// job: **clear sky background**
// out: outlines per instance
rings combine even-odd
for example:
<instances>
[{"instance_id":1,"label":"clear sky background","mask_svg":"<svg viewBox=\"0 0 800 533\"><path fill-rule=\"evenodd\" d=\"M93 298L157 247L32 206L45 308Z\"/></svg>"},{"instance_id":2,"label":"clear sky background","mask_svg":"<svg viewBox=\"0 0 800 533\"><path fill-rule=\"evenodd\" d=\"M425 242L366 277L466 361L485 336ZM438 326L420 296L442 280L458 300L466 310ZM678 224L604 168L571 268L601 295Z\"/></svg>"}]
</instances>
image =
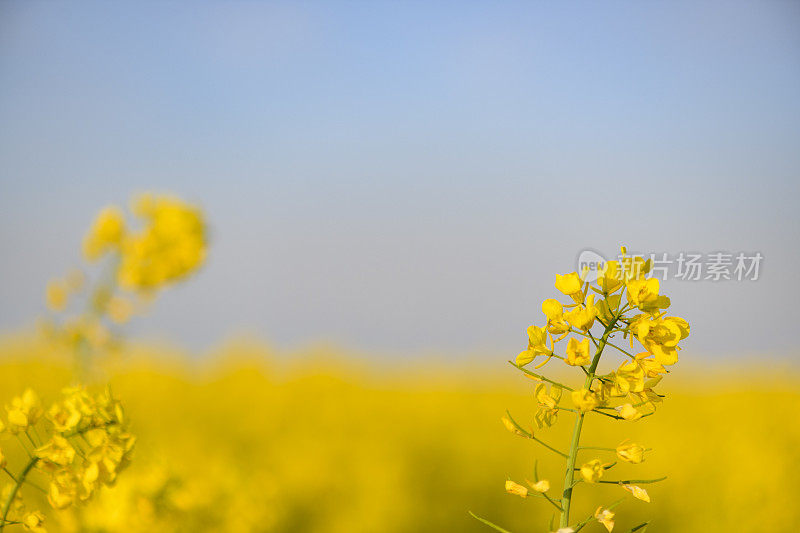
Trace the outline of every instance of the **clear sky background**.
<instances>
[{"instance_id":1,"label":"clear sky background","mask_svg":"<svg viewBox=\"0 0 800 533\"><path fill-rule=\"evenodd\" d=\"M284 348L320 341L387 354L517 352L525 345L525 326L541 321L540 300L553 295L554 273L574 270L577 252L588 247L613 255L621 242L638 251L762 252L764 259L758 282L665 282L663 288L694 328L683 355L704 361L733 356L797 357L800 157L800 2L284 2L0 2L0 332L27 326L43 311L43 287L49 278L79 264L79 242L99 206L126 202L133 191L170 191L204 206L214 234L208 265L193 281L165 293L152 315L137 322L136 331L201 349L232 335L248 332Z\"/></svg>"}]
</instances>

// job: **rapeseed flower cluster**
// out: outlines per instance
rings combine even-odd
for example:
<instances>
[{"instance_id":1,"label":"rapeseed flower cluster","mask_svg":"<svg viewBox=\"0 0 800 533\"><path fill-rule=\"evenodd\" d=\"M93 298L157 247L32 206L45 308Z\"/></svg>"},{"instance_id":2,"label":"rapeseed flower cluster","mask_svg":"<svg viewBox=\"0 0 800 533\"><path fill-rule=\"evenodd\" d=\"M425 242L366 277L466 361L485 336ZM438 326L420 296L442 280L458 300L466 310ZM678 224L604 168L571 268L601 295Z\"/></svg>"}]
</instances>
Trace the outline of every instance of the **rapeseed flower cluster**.
<instances>
[{"instance_id":1,"label":"rapeseed flower cluster","mask_svg":"<svg viewBox=\"0 0 800 533\"><path fill-rule=\"evenodd\" d=\"M606 472L617 464L598 458L578 462L578 455L586 451L598 451L616 455L620 461L635 465L644 461L645 447L625 440L615 448L580 445L584 417L595 414L613 422L632 422L653 415L664 396L655 391L656 387L677 361L681 342L689 335L690 326L683 318L666 315L671 300L661 293L659 279L648 277L652 264L641 257L628 255L623 246L620 259L606 262L600 269L595 284L585 281L588 271L556 275L555 288L568 300L548 299L542 303L544 325L528 327L528 345L511 364L538 383L533 393L539 408L533 417L534 427L526 430L508 414L503 419L504 426L514 434L534 440L565 460L564 480L560 495L549 496L549 480L536 480L539 487L548 487L539 494L554 506L559 517L558 533L570 533L580 529L593 519L612 532L615 522L614 509L622 500L597 508L594 514L579 522L570 522L570 510L574 489L580 484L615 484L641 501L651 502L647 491L638 485L660 481L664 478L639 480L607 479ZM570 447L565 452L541 440L534 432L555 424L562 410L572 414L574 422ZM580 370L581 384L572 387L544 376L538 371L553 359L559 359L566 365ZM622 359L613 370L600 371L601 356L610 349L616 351ZM526 498L531 493L527 487L510 480L506 484L506 492ZM617 337L626 338L628 346L622 347ZM564 396L570 399L566 406L561 402ZM480 520L499 530L499 526ZM552 519L548 532L555 528ZM646 523L633 528L639 531Z\"/></svg>"},{"instance_id":2,"label":"rapeseed flower cluster","mask_svg":"<svg viewBox=\"0 0 800 533\"><path fill-rule=\"evenodd\" d=\"M22 495L23 487L32 487L46 492L49 504L55 509L62 510L91 498L102 486L114 484L118 474L128 465L136 438L129 433L122 406L109 389L93 394L80 386L63 389L61 399L45 410L39 397L30 387L19 396L14 397L6 407L7 423L0 419L1 431L14 435L27 454L27 462L14 474L8 467L2 450L0 450L0 464L10 479L0 494L0 532L8 525L22 525L25 530L45 533L44 516L38 509L30 509Z\"/></svg>"},{"instance_id":3,"label":"rapeseed flower cluster","mask_svg":"<svg viewBox=\"0 0 800 533\"><path fill-rule=\"evenodd\" d=\"M206 254L206 231L202 213L195 207L173 197L144 194L134 199L131 210L141 222L138 227L126 221L123 211L115 205L101 210L83 241L84 257L92 263L104 260L104 267L94 284L88 284L82 271L76 271L48 283L45 296L48 308L55 313L69 313L71 303L84 304L76 313L45 322L45 331L51 339L61 342L74 351L79 377L86 374L94 351L108 348L120 339L115 328L125 323L142 307L150 303L159 289L184 278L201 266ZM63 510L91 498L102 486L114 484L118 475L129 463L135 440L129 432L122 407L108 390L93 395L80 385L63 390L62 398L45 410L37 394L30 387L6 406L7 422L0 419L0 430L15 436L28 454L28 461L16 475L7 468L5 456L0 449L0 464L11 480L0 495L0 533L8 525L21 525L27 530L44 533L44 514L35 509L29 511L21 495L21 488L29 486L41 489L54 509ZM48 488L41 487L42 477Z\"/></svg>"},{"instance_id":4,"label":"rapeseed flower cluster","mask_svg":"<svg viewBox=\"0 0 800 533\"><path fill-rule=\"evenodd\" d=\"M200 209L175 197L147 193L134 198L130 206L135 220L128 220L121 207L111 206L101 209L83 240L83 252L85 259L91 263L102 263L94 284L87 289L86 277L82 271L76 270L61 279L53 279L47 285L46 304L53 313L68 313L78 307L77 311L58 319L51 317L42 324L45 333L51 338L83 352L114 347L118 340L118 327L150 307L159 290L185 278L202 266L207 252L207 234L204 216Z\"/></svg>"}]
</instances>

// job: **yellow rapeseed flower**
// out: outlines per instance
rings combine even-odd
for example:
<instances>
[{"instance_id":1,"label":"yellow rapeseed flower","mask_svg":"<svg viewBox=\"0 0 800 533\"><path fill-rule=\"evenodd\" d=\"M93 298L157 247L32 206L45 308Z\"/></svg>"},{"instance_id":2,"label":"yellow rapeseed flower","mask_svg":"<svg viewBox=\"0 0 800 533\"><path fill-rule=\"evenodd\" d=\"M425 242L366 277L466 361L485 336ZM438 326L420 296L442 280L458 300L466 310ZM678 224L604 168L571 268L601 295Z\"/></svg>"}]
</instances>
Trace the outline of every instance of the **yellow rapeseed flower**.
<instances>
[{"instance_id":1,"label":"yellow rapeseed flower","mask_svg":"<svg viewBox=\"0 0 800 533\"><path fill-rule=\"evenodd\" d=\"M563 305L555 299L547 299L542 304L542 312L547 316L546 330L555 335L559 335L569 331L570 326L565 320L563 314Z\"/></svg>"},{"instance_id":2,"label":"yellow rapeseed flower","mask_svg":"<svg viewBox=\"0 0 800 533\"><path fill-rule=\"evenodd\" d=\"M594 409L599 405L599 401L595 393L584 388L572 391L571 396L572 401L575 406L582 411L590 411Z\"/></svg>"},{"instance_id":3,"label":"yellow rapeseed flower","mask_svg":"<svg viewBox=\"0 0 800 533\"><path fill-rule=\"evenodd\" d=\"M528 482L532 489L537 492L542 493L547 492L550 488L550 484L548 480L543 479L532 483Z\"/></svg>"},{"instance_id":4,"label":"yellow rapeseed flower","mask_svg":"<svg viewBox=\"0 0 800 533\"><path fill-rule=\"evenodd\" d=\"M582 478L587 482L594 483L603 477L604 471L604 467L599 459L594 459L581 466L580 471Z\"/></svg>"},{"instance_id":5,"label":"yellow rapeseed flower","mask_svg":"<svg viewBox=\"0 0 800 533\"><path fill-rule=\"evenodd\" d=\"M626 420L633 421L640 419L643 416L641 412L634 407L631 403L626 403L616 408L618 412L619 416Z\"/></svg>"},{"instance_id":6,"label":"yellow rapeseed flower","mask_svg":"<svg viewBox=\"0 0 800 533\"><path fill-rule=\"evenodd\" d=\"M651 278L647 279L640 279L632 280L627 283L627 298L631 305L640 308L651 306L655 304L658 299L660 284L658 278Z\"/></svg>"},{"instance_id":7,"label":"yellow rapeseed flower","mask_svg":"<svg viewBox=\"0 0 800 533\"><path fill-rule=\"evenodd\" d=\"M614 384L622 395L632 392L641 392L644 390L645 378L645 371L636 360L629 360L622 363L614 374Z\"/></svg>"},{"instance_id":8,"label":"yellow rapeseed flower","mask_svg":"<svg viewBox=\"0 0 800 533\"><path fill-rule=\"evenodd\" d=\"M638 444L625 441L619 444L616 449L616 454L620 459L633 464L638 464L644 461L644 447Z\"/></svg>"},{"instance_id":9,"label":"yellow rapeseed flower","mask_svg":"<svg viewBox=\"0 0 800 533\"><path fill-rule=\"evenodd\" d=\"M689 325L684 319L677 317L658 318L648 317L640 317L631 326L631 330L636 337L648 352L654 356L656 361L663 365L670 365L676 363L678 359L677 352L678 341L685 339L689 334Z\"/></svg>"},{"instance_id":10,"label":"yellow rapeseed flower","mask_svg":"<svg viewBox=\"0 0 800 533\"><path fill-rule=\"evenodd\" d=\"M594 516L600 524L601 523L610 533L613 529L615 524L614 519L615 513L608 509L603 509L601 505L595 512Z\"/></svg>"},{"instance_id":11,"label":"yellow rapeseed flower","mask_svg":"<svg viewBox=\"0 0 800 533\"><path fill-rule=\"evenodd\" d=\"M29 388L24 391L22 395L12 399L11 405L6 407L8 414L8 424L9 430L13 433L17 433L36 423L42 415L41 403L38 396L32 389Z\"/></svg>"},{"instance_id":12,"label":"yellow rapeseed flower","mask_svg":"<svg viewBox=\"0 0 800 533\"><path fill-rule=\"evenodd\" d=\"M586 304L580 304L572 310L564 315L564 317L568 323L579 329L586 331L590 329L593 325L598 312L594 304L595 295L593 294L586 299Z\"/></svg>"},{"instance_id":13,"label":"yellow rapeseed flower","mask_svg":"<svg viewBox=\"0 0 800 533\"><path fill-rule=\"evenodd\" d=\"M567 345L565 362L570 365L575 366L580 366L589 364L591 361L589 338L586 338L579 342L574 338L570 338Z\"/></svg>"},{"instance_id":14,"label":"yellow rapeseed flower","mask_svg":"<svg viewBox=\"0 0 800 533\"><path fill-rule=\"evenodd\" d=\"M577 303L583 302L584 297L584 293L582 289L583 283L577 272L573 272L568 274L562 275L557 274L556 277L555 288L564 294L572 298Z\"/></svg>"},{"instance_id":15,"label":"yellow rapeseed flower","mask_svg":"<svg viewBox=\"0 0 800 533\"><path fill-rule=\"evenodd\" d=\"M76 405L74 401L67 400L53 404L48 411L47 416L53 423L56 430L60 432L65 432L70 431L76 428L81 419L82 414Z\"/></svg>"},{"instance_id":16,"label":"yellow rapeseed flower","mask_svg":"<svg viewBox=\"0 0 800 533\"><path fill-rule=\"evenodd\" d=\"M560 399L562 393L562 389L556 386L550 387L550 391L544 383L537 384L535 391L535 396L538 402L541 406L550 408L552 409L556 407Z\"/></svg>"},{"instance_id":17,"label":"yellow rapeseed flower","mask_svg":"<svg viewBox=\"0 0 800 533\"><path fill-rule=\"evenodd\" d=\"M121 210L115 206L109 206L100 211L87 235L84 239L83 246L84 255L88 260L93 261L98 259L108 251L119 247L125 233L125 227L124 216Z\"/></svg>"},{"instance_id":18,"label":"yellow rapeseed flower","mask_svg":"<svg viewBox=\"0 0 800 533\"><path fill-rule=\"evenodd\" d=\"M44 445L35 450L35 455L47 464L59 466L66 466L72 463L75 457L76 452L72 445L63 437L59 435L53 435L51 439Z\"/></svg>"},{"instance_id":19,"label":"yellow rapeseed flower","mask_svg":"<svg viewBox=\"0 0 800 533\"><path fill-rule=\"evenodd\" d=\"M155 290L166 284L179 280L195 270L203 263L206 253L206 234L204 218L199 209L178 199L164 196L145 195L135 200L133 211L145 221L145 227L139 232L127 235L122 244L122 253L118 276L120 285L125 289L148 291Z\"/></svg>"},{"instance_id":20,"label":"yellow rapeseed flower","mask_svg":"<svg viewBox=\"0 0 800 533\"><path fill-rule=\"evenodd\" d=\"M547 335L546 331L542 328L532 325L527 330L529 340L527 349L518 355L515 362L519 366L523 366L534 360L537 355L549 355L553 353L546 345Z\"/></svg>"},{"instance_id":21,"label":"yellow rapeseed flower","mask_svg":"<svg viewBox=\"0 0 800 533\"><path fill-rule=\"evenodd\" d=\"M43 525L45 520L44 515L38 511L28 512L23 518L22 521L23 528L34 533L48 533Z\"/></svg>"},{"instance_id":22,"label":"yellow rapeseed flower","mask_svg":"<svg viewBox=\"0 0 800 533\"><path fill-rule=\"evenodd\" d=\"M508 479L505 483L505 491L511 494L519 496L523 498L527 498L528 493L528 489L522 485Z\"/></svg>"},{"instance_id":23,"label":"yellow rapeseed flower","mask_svg":"<svg viewBox=\"0 0 800 533\"><path fill-rule=\"evenodd\" d=\"M636 498L649 503L651 502L649 495L645 489L635 485L624 484L622 485L623 489L629 492Z\"/></svg>"}]
</instances>

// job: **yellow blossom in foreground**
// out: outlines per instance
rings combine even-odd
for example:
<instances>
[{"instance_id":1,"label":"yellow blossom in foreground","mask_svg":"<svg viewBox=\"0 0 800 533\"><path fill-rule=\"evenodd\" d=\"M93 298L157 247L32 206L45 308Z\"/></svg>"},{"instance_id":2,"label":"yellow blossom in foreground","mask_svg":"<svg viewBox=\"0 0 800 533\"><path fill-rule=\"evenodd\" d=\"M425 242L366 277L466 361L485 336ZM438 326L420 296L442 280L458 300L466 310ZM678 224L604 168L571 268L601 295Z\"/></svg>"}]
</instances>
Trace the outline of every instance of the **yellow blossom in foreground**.
<instances>
[{"instance_id":1,"label":"yellow blossom in foreground","mask_svg":"<svg viewBox=\"0 0 800 533\"><path fill-rule=\"evenodd\" d=\"M31 531L35 533L47 533L43 525L45 518L41 512L37 511L27 513L23 518L22 521L23 528L28 531Z\"/></svg>"},{"instance_id":2,"label":"yellow blossom in foreground","mask_svg":"<svg viewBox=\"0 0 800 533\"><path fill-rule=\"evenodd\" d=\"M570 365L575 366L579 366L589 364L591 361L589 339L586 338L579 342L574 338L570 338L566 350L566 357L565 362Z\"/></svg>"},{"instance_id":3,"label":"yellow blossom in foreground","mask_svg":"<svg viewBox=\"0 0 800 533\"><path fill-rule=\"evenodd\" d=\"M625 461L634 464L638 464L644 461L643 455L645 450L640 444L623 442L616 447L616 453L619 458Z\"/></svg>"},{"instance_id":4,"label":"yellow blossom in foreground","mask_svg":"<svg viewBox=\"0 0 800 533\"><path fill-rule=\"evenodd\" d=\"M590 329L594 323L597 314L597 310L594 304L595 295L593 294L586 299L586 303L578 305L576 308L564 315L567 322L576 328L586 331Z\"/></svg>"},{"instance_id":5,"label":"yellow blossom in foreground","mask_svg":"<svg viewBox=\"0 0 800 533\"><path fill-rule=\"evenodd\" d=\"M629 492L636 498L649 503L651 502L649 495L645 489L635 485L630 485L626 484L622 485L623 489Z\"/></svg>"},{"instance_id":6,"label":"yellow blossom in foreground","mask_svg":"<svg viewBox=\"0 0 800 533\"><path fill-rule=\"evenodd\" d=\"M577 272L573 272L565 275L556 275L555 288L564 294L571 297L576 303L583 302L584 294L582 288L583 283Z\"/></svg>"},{"instance_id":7,"label":"yellow blossom in foreground","mask_svg":"<svg viewBox=\"0 0 800 533\"><path fill-rule=\"evenodd\" d=\"M56 430L62 432L70 431L76 427L80 421L82 415L73 401L65 401L53 404L48 411L47 416L53 423Z\"/></svg>"},{"instance_id":8,"label":"yellow blossom in foreground","mask_svg":"<svg viewBox=\"0 0 800 533\"><path fill-rule=\"evenodd\" d=\"M531 362L538 355L549 355L553 352L546 347L547 334L543 327L542 328L532 325L527 330L529 340L527 349L519 354L516 359L516 364L519 366L523 366Z\"/></svg>"},{"instance_id":9,"label":"yellow blossom in foreground","mask_svg":"<svg viewBox=\"0 0 800 533\"><path fill-rule=\"evenodd\" d=\"M604 467L599 459L594 459L582 465L580 469L581 475L586 482L593 483L601 479L604 473Z\"/></svg>"},{"instance_id":10,"label":"yellow blossom in foreground","mask_svg":"<svg viewBox=\"0 0 800 533\"><path fill-rule=\"evenodd\" d=\"M603 509L602 506L597 508L595 512L594 516L610 533L613 529L615 524L614 519L615 514L608 509Z\"/></svg>"},{"instance_id":11,"label":"yellow blossom in foreground","mask_svg":"<svg viewBox=\"0 0 800 533\"><path fill-rule=\"evenodd\" d=\"M640 419L642 417L642 413L639 411L629 403L627 403L616 408L618 412L619 416L626 420L633 421Z\"/></svg>"},{"instance_id":12,"label":"yellow blossom in foreground","mask_svg":"<svg viewBox=\"0 0 800 533\"><path fill-rule=\"evenodd\" d=\"M677 345L679 341L686 338L689 334L689 325L685 320L679 317L655 318L647 318L641 317L631 325L631 331L649 353L653 354L657 362L663 365L671 365L677 362Z\"/></svg>"},{"instance_id":13,"label":"yellow blossom in foreground","mask_svg":"<svg viewBox=\"0 0 800 533\"><path fill-rule=\"evenodd\" d=\"M47 463L60 466L66 466L73 462L76 453L74 449L67 439L59 435L54 435L49 442L35 450L35 455Z\"/></svg>"},{"instance_id":14,"label":"yellow blossom in foreground","mask_svg":"<svg viewBox=\"0 0 800 533\"><path fill-rule=\"evenodd\" d=\"M660 284L657 278L630 280L627 285L627 298L631 305L640 308L645 308L654 306L658 300Z\"/></svg>"},{"instance_id":15,"label":"yellow blossom in foreground","mask_svg":"<svg viewBox=\"0 0 800 533\"><path fill-rule=\"evenodd\" d=\"M561 387L557 386L551 386L549 392L545 383L539 383L535 390L535 396L540 408L535 415L534 420L538 428L549 427L555 422L558 412L557 406L560 400L562 393Z\"/></svg>"},{"instance_id":16,"label":"yellow blossom in foreground","mask_svg":"<svg viewBox=\"0 0 800 533\"><path fill-rule=\"evenodd\" d=\"M542 304L542 312L547 316L546 330L555 335L559 335L569 331L570 326L565 320L563 314L563 307L561 303L554 299L547 299Z\"/></svg>"},{"instance_id":17,"label":"yellow blossom in foreground","mask_svg":"<svg viewBox=\"0 0 800 533\"><path fill-rule=\"evenodd\" d=\"M13 398L10 406L5 406L8 413L8 422L9 430L13 433L17 433L36 423L42 415L41 403L38 396L32 389L27 388L21 396Z\"/></svg>"},{"instance_id":18,"label":"yellow blossom in foreground","mask_svg":"<svg viewBox=\"0 0 800 533\"><path fill-rule=\"evenodd\" d=\"M632 392L641 392L644 390L645 376L645 371L637 361L633 360L628 360L620 365L614 376L614 384L621 396Z\"/></svg>"},{"instance_id":19,"label":"yellow blossom in foreground","mask_svg":"<svg viewBox=\"0 0 800 533\"><path fill-rule=\"evenodd\" d=\"M52 507L56 509L66 509L74 503L78 494L78 483L74 473L70 470L65 468L55 472L51 481L48 493L48 500Z\"/></svg>"},{"instance_id":20,"label":"yellow blossom in foreground","mask_svg":"<svg viewBox=\"0 0 800 533\"><path fill-rule=\"evenodd\" d=\"M505 491L511 494L526 498L528 494L528 489L522 485L508 479L505 483Z\"/></svg>"},{"instance_id":21,"label":"yellow blossom in foreground","mask_svg":"<svg viewBox=\"0 0 800 533\"><path fill-rule=\"evenodd\" d=\"M595 393L584 388L578 390L572 391L571 396L572 401L575 406L582 411L590 411L594 409L599 405L599 401Z\"/></svg>"}]
</instances>

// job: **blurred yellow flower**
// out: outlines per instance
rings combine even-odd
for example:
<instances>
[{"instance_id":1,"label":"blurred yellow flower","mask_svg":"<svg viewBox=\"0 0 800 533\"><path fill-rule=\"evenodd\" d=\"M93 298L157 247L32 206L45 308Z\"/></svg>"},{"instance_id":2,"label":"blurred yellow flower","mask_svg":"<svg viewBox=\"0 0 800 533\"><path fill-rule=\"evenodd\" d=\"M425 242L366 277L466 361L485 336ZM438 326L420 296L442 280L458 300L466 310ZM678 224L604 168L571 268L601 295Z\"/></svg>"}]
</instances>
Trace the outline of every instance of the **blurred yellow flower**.
<instances>
[{"instance_id":1,"label":"blurred yellow flower","mask_svg":"<svg viewBox=\"0 0 800 533\"><path fill-rule=\"evenodd\" d=\"M61 311L65 309L67 305L69 296L69 292L68 288L62 280L51 280L47 283L46 292L46 303L48 308L54 311Z\"/></svg>"},{"instance_id":2,"label":"blurred yellow flower","mask_svg":"<svg viewBox=\"0 0 800 533\"><path fill-rule=\"evenodd\" d=\"M601 505L595 512L594 516L600 524L601 523L610 533L613 529L615 524L614 519L615 514L609 509L603 509Z\"/></svg>"},{"instance_id":3,"label":"blurred yellow flower","mask_svg":"<svg viewBox=\"0 0 800 533\"><path fill-rule=\"evenodd\" d=\"M69 431L77 427L82 415L73 401L64 401L53 404L48 411L47 416L54 425L56 431L63 432Z\"/></svg>"},{"instance_id":4,"label":"blurred yellow flower","mask_svg":"<svg viewBox=\"0 0 800 533\"><path fill-rule=\"evenodd\" d=\"M119 246L125 233L125 227L124 216L121 210L115 206L112 206L102 209L96 218L91 228L84 239L83 246L84 254L87 259L91 261L99 259L106 252Z\"/></svg>"},{"instance_id":5,"label":"blurred yellow flower","mask_svg":"<svg viewBox=\"0 0 800 533\"><path fill-rule=\"evenodd\" d=\"M5 406L8 413L8 428L13 433L17 433L36 423L42 415L41 403L38 396L32 389L28 388L23 392L22 396L14 397L10 406Z\"/></svg>"},{"instance_id":6,"label":"blurred yellow flower","mask_svg":"<svg viewBox=\"0 0 800 533\"><path fill-rule=\"evenodd\" d=\"M198 268L206 257L206 234L204 218L200 210L178 199L164 196L143 195L134 201L133 211L145 221L145 227L139 232L127 235L122 244L122 253L118 276L121 287L133 290L153 290L182 278Z\"/></svg>"},{"instance_id":7,"label":"blurred yellow flower","mask_svg":"<svg viewBox=\"0 0 800 533\"><path fill-rule=\"evenodd\" d=\"M127 323L133 313L133 306L128 299L116 296L111 296L106 305L106 310L109 318L114 322L118 324L122 324Z\"/></svg>"},{"instance_id":8,"label":"blurred yellow flower","mask_svg":"<svg viewBox=\"0 0 800 533\"><path fill-rule=\"evenodd\" d=\"M28 512L23 518L22 521L23 528L28 531L31 531L35 533L48 533L43 525L45 520L44 515L38 511Z\"/></svg>"},{"instance_id":9,"label":"blurred yellow flower","mask_svg":"<svg viewBox=\"0 0 800 533\"><path fill-rule=\"evenodd\" d=\"M72 463L75 457L76 452L72 445L63 437L59 435L53 435L51 439L44 445L35 450L35 455L41 459L47 464L58 466L66 466Z\"/></svg>"}]
</instances>

